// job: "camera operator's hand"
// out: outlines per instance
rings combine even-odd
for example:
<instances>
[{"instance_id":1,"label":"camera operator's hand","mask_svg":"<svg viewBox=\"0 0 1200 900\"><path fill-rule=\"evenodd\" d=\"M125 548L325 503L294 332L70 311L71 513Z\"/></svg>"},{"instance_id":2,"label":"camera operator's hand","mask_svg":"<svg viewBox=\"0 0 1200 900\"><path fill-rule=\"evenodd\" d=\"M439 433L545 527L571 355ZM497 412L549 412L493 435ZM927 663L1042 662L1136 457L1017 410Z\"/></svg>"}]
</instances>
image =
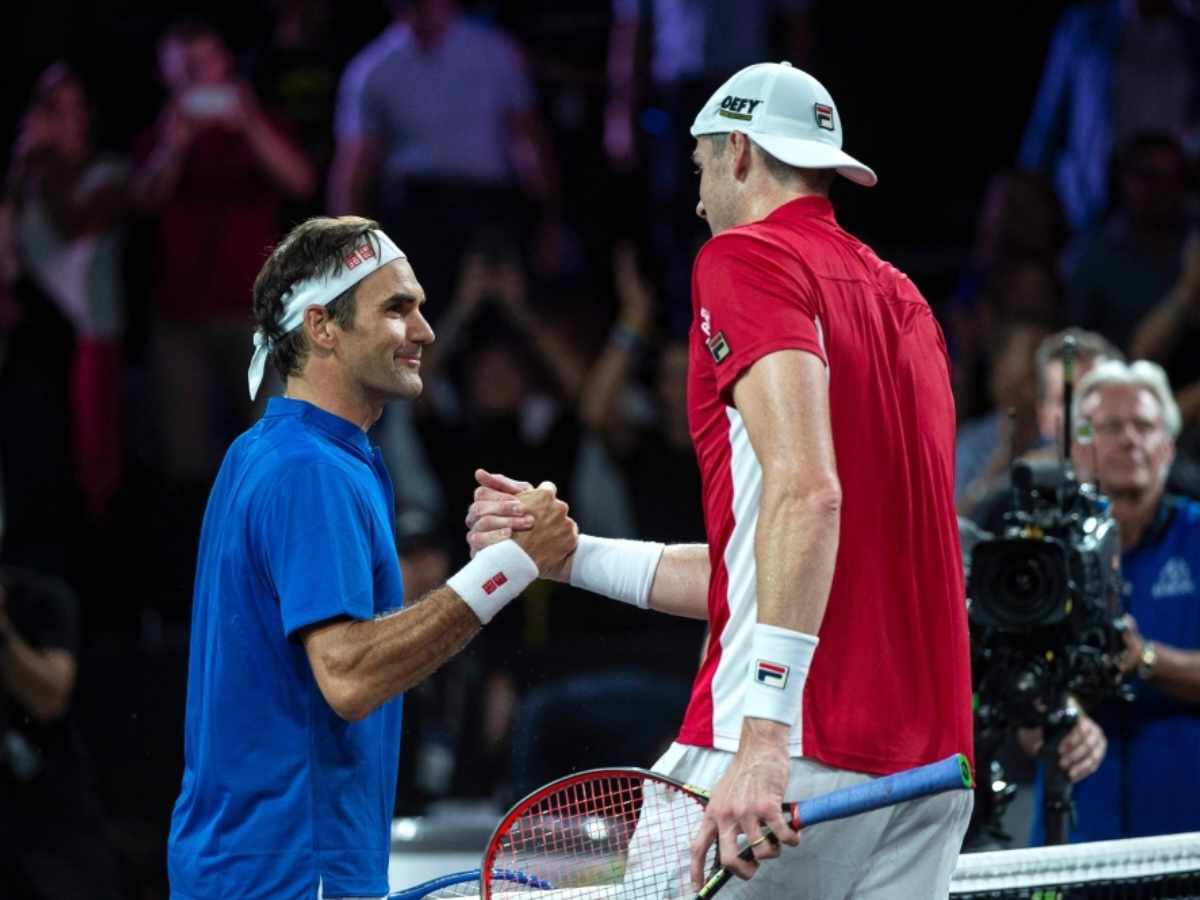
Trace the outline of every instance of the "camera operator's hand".
<instances>
[{"instance_id":1,"label":"camera operator's hand","mask_svg":"<svg viewBox=\"0 0 1200 900\"><path fill-rule=\"evenodd\" d=\"M1068 775L1071 782L1075 783L1094 773L1103 760L1107 749L1107 740L1103 731L1097 723L1081 710L1077 722L1059 743L1058 752L1059 767ZM1042 728L1022 728L1017 731L1018 743L1029 756L1038 756L1044 745L1044 733Z\"/></svg>"},{"instance_id":2,"label":"camera operator's hand","mask_svg":"<svg viewBox=\"0 0 1200 900\"><path fill-rule=\"evenodd\" d=\"M1121 634L1125 647L1118 661L1118 665L1122 674L1127 674L1136 670L1141 660L1143 651L1145 647L1145 639L1140 633L1136 619L1131 615L1127 614L1123 617L1124 629Z\"/></svg>"},{"instance_id":3,"label":"camera operator's hand","mask_svg":"<svg viewBox=\"0 0 1200 900\"><path fill-rule=\"evenodd\" d=\"M1097 771L1107 751L1107 740L1103 731L1097 723L1081 711L1078 721L1072 729L1059 743L1059 765L1073 784Z\"/></svg>"}]
</instances>

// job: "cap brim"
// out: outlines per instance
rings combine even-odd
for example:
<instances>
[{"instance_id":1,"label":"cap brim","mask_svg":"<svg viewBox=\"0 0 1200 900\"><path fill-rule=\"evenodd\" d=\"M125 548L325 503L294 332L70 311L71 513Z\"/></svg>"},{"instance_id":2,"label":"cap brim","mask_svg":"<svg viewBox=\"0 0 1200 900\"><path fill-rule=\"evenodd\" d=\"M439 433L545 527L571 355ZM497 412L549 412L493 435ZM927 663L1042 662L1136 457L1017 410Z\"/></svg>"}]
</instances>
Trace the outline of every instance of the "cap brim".
<instances>
[{"instance_id":1,"label":"cap brim","mask_svg":"<svg viewBox=\"0 0 1200 900\"><path fill-rule=\"evenodd\" d=\"M819 169L836 169L840 175L862 186L873 187L879 180L872 169L838 148L819 141L770 135L750 134L748 136L765 151L786 164L802 168Z\"/></svg>"}]
</instances>

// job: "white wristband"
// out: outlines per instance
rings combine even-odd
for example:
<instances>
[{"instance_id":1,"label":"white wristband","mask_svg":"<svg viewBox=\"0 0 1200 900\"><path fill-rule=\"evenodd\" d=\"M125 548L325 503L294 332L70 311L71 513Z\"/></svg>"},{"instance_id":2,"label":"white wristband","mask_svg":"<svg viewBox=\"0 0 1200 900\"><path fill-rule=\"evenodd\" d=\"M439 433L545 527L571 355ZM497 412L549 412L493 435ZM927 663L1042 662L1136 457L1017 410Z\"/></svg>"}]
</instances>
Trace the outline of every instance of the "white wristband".
<instances>
[{"instance_id":1,"label":"white wristband","mask_svg":"<svg viewBox=\"0 0 1200 900\"><path fill-rule=\"evenodd\" d=\"M753 628L750 681L743 704L742 716L776 721L792 726L800 716L805 682L818 641L816 636L758 622Z\"/></svg>"},{"instance_id":2,"label":"white wristband","mask_svg":"<svg viewBox=\"0 0 1200 900\"><path fill-rule=\"evenodd\" d=\"M645 609L647 608L656 570L665 548L665 544L653 542L602 538L580 534L572 562L570 577L570 585Z\"/></svg>"},{"instance_id":3,"label":"white wristband","mask_svg":"<svg viewBox=\"0 0 1200 900\"><path fill-rule=\"evenodd\" d=\"M515 541L509 539L494 544L480 551L473 560L445 582L472 609L483 624L487 624L496 614L539 576L538 566Z\"/></svg>"}]
</instances>

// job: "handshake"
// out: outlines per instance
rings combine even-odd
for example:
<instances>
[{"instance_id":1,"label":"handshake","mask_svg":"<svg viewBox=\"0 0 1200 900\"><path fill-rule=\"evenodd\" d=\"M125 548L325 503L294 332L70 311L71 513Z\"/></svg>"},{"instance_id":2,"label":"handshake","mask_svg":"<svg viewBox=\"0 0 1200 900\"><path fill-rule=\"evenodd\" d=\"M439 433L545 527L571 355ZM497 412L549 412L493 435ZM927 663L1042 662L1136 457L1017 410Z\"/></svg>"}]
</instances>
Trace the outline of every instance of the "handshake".
<instances>
[{"instance_id":1,"label":"handshake","mask_svg":"<svg viewBox=\"0 0 1200 900\"><path fill-rule=\"evenodd\" d=\"M473 557L486 547L511 538L535 563L540 577L562 582L569 581L572 561L578 542L578 525L568 516L569 506L556 497L556 486L551 482L542 482L536 489L531 484L479 469L474 472L478 485L465 522L468 529L466 538Z\"/></svg>"}]
</instances>

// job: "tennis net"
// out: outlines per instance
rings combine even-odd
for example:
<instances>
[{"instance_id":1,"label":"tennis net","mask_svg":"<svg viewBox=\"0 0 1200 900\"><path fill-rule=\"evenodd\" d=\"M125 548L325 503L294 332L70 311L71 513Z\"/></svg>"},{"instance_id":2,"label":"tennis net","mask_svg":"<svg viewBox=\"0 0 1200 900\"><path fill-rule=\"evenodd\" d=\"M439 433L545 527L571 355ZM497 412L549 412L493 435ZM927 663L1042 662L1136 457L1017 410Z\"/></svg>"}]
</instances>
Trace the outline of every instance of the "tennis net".
<instances>
[{"instance_id":1,"label":"tennis net","mask_svg":"<svg viewBox=\"0 0 1200 900\"><path fill-rule=\"evenodd\" d=\"M1200 832L1175 835L1053 847L961 854L951 887L952 900L1200 900ZM622 884L598 884L594 886L558 889L497 883L492 897L501 900L611 900L632 896ZM454 884L427 895L428 900L478 899L478 880ZM719 897L735 900L764 896L753 885L734 882ZM666 891L661 897L693 900L691 891Z\"/></svg>"},{"instance_id":2,"label":"tennis net","mask_svg":"<svg viewBox=\"0 0 1200 900\"><path fill-rule=\"evenodd\" d=\"M960 900L1080 900L1110 900L1132 898L1154 898L1158 900L1183 900L1200 897L1200 832L1156 837L1028 849L962 854L952 882L951 896Z\"/></svg>"}]
</instances>

